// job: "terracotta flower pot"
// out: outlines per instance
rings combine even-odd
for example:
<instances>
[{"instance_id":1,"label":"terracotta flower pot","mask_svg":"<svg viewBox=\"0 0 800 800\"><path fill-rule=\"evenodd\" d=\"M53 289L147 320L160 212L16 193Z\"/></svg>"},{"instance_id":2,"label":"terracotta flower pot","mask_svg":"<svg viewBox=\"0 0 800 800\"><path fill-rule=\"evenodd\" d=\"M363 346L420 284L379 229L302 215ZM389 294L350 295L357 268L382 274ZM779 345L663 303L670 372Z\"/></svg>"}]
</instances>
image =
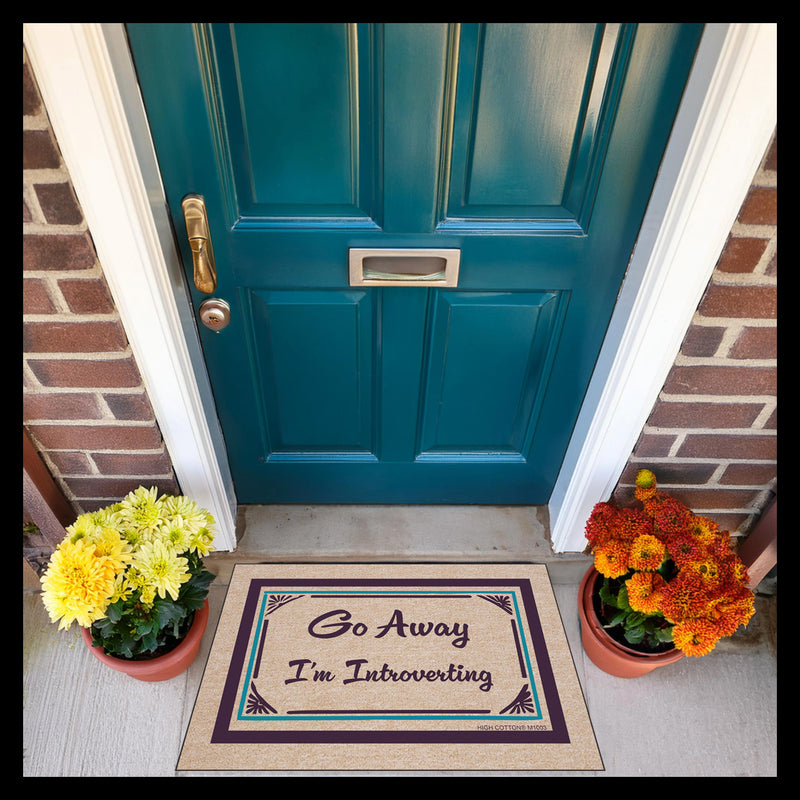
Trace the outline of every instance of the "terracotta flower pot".
<instances>
[{"instance_id":1,"label":"terracotta flower pot","mask_svg":"<svg viewBox=\"0 0 800 800\"><path fill-rule=\"evenodd\" d=\"M81 632L92 654L99 660L114 670L122 672L138 680L151 682L167 680L184 672L196 658L208 622L209 612L208 599L196 613L190 629L176 648L166 654L147 660L129 660L114 657L106 654L102 647L93 647L91 632L86 628L81 628Z\"/></svg>"},{"instance_id":2,"label":"terracotta flower pot","mask_svg":"<svg viewBox=\"0 0 800 800\"><path fill-rule=\"evenodd\" d=\"M597 580L601 577L594 567L590 567L579 586L578 605L581 624L581 635L583 648L590 660L603 671L616 677L633 678L645 675L660 667L677 662L683 658L683 652L674 648L660 653L643 653L624 646L610 636L600 622L594 608L593 597L595 592Z\"/></svg>"}]
</instances>

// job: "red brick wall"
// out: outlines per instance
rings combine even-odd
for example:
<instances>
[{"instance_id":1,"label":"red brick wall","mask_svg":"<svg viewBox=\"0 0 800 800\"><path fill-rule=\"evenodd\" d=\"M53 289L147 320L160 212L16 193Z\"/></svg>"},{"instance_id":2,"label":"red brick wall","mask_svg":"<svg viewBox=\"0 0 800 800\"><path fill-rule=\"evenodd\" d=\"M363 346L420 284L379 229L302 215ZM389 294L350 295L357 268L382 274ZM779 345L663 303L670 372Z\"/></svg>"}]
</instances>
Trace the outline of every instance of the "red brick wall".
<instances>
[{"instance_id":1,"label":"red brick wall","mask_svg":"<svg viewBox=\"0 0 800 800\"><path fill-rule=\"evenodd\" d=\"M615 494L621 502L632 497L631 483L637 469L648 465L666 489L699 512L709 515L729 531L746 534L777 490L777 135L775 135L742 207L672 369L632 455Z\"/></svg>"},{"instance_id":2,"label":"red brick wall","mask_svg":"<svg viewBox=\"0 0 800 800\"><path fill-rule=\"evenodd\" d=\"M106 505L142 484L173 492L178 488L154 415L94 250L93 243L71 185L32 74L23 55L23 424L48 469L77 512Z\"/></svg>"}]
</instances>

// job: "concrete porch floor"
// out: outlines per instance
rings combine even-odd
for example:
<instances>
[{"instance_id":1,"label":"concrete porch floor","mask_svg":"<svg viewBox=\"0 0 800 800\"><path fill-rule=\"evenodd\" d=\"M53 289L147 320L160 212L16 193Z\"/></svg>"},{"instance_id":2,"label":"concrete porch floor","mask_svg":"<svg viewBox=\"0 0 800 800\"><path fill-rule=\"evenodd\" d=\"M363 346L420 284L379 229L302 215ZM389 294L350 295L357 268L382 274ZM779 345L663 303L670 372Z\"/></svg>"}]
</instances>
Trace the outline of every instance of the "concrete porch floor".
<instances>
[{"instance_id":1,"label":"concrete porch floor","mask_svg":"<svg viewBox=\"0 0 800 800\"><path fill-rule=\"evenodd\" d=\"M237 552L215 554L206 561L217 577L210 594L211 618L199 658L186 673L164 683L141 683L107 669L89 654L76 628L62 633L50 623L34 585L23 581L23 777L382 777L390 775L401 777L764 777L777 776L777 592L758 596L756 615L747 630L722 643L707 658L690 659L635 680L616 679L600 671L585 657L581 646L577 606L577 586L590 561L580 554L554 554L549 546L546 514L542 509L519 507L427 507L274 506L245 508L240 515L241 538ZM530 562L547 564L574 661L605 767L604 772L412 772L338 772L176 773L176 765L234 563L259 561L460 562Z\"/></svg>"}]
</instances>

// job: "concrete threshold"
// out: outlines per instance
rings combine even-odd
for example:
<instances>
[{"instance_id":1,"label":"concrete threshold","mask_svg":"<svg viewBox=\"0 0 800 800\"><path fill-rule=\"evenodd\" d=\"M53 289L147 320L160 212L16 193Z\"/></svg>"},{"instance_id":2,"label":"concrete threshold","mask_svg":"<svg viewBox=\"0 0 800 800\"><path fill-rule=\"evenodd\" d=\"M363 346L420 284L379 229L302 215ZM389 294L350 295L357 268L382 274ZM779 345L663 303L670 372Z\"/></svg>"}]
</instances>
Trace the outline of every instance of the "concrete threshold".
<instances>
[{"instance_id":1,"label":"concrete threshold","mask_svg":"<svg viewBox=\"0 0 800 800\"><path fill-rule=\"evenodd\" d=\"M223 579L229 565L238 562L273 561L285 562L304 561L400 563L407 562L461 563L490 562L544 563L549 565L552 583L578 582L592 560L581 553L554 553L550 542L548 508L540 506L491 506L321 505L246 505L239 509L237 550L230 553L217 553L207 560L209 567Z\"/></svg>"}]
</instances>

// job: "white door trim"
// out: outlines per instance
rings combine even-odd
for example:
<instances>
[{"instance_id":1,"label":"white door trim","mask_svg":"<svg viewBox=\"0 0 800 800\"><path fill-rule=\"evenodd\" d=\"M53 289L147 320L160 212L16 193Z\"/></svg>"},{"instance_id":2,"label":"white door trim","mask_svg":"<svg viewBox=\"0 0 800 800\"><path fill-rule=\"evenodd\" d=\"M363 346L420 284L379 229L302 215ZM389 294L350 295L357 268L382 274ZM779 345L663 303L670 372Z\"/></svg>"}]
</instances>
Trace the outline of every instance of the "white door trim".
<instances>
[{"instance_id":1,"label":"white door trim","mask_svg":"<svg viewBox=\"0 0 800 800\"><path fill-rule=\"evenodd\" d=\"M712 24L707 25L637 243L588 392L550 503L551 535L555 552L580 551L585 548L584 527L594 503L609 498L656 401L777 123L777 32L775 24Z\"/></svg>"},{"instance_id":2,"label":"white door trim","mask_svg":"<svg viewBox=\"0 0 800 800\"><path fill-rule=\"evenodd\" d=\"M98 23L29 23L24 26L24 42L57 139L112 294L182 491L210 511L217 519L216 547L221 550L235 550L236 501L194 323L154 156L122 25L102 25Z\"/></svg>"},{"instance_id":3,"label":"white door trim","mask_svg":"<svg viewBox=\"0 0 800 800\"><path fill-rule=\"evenodd\" d=\"M550 503L553 546L559 552L583 550L583 524L595 501L608 498L656 399L776 123L777 32L773 24L712 24L708 25L594 377ZM144 381L182 489L210 509L220 523L219 549L235 548L235 494L167 212L149 133L121 23L26 23L23 37L56 135Z\"/></svg>"}]
</instances>

